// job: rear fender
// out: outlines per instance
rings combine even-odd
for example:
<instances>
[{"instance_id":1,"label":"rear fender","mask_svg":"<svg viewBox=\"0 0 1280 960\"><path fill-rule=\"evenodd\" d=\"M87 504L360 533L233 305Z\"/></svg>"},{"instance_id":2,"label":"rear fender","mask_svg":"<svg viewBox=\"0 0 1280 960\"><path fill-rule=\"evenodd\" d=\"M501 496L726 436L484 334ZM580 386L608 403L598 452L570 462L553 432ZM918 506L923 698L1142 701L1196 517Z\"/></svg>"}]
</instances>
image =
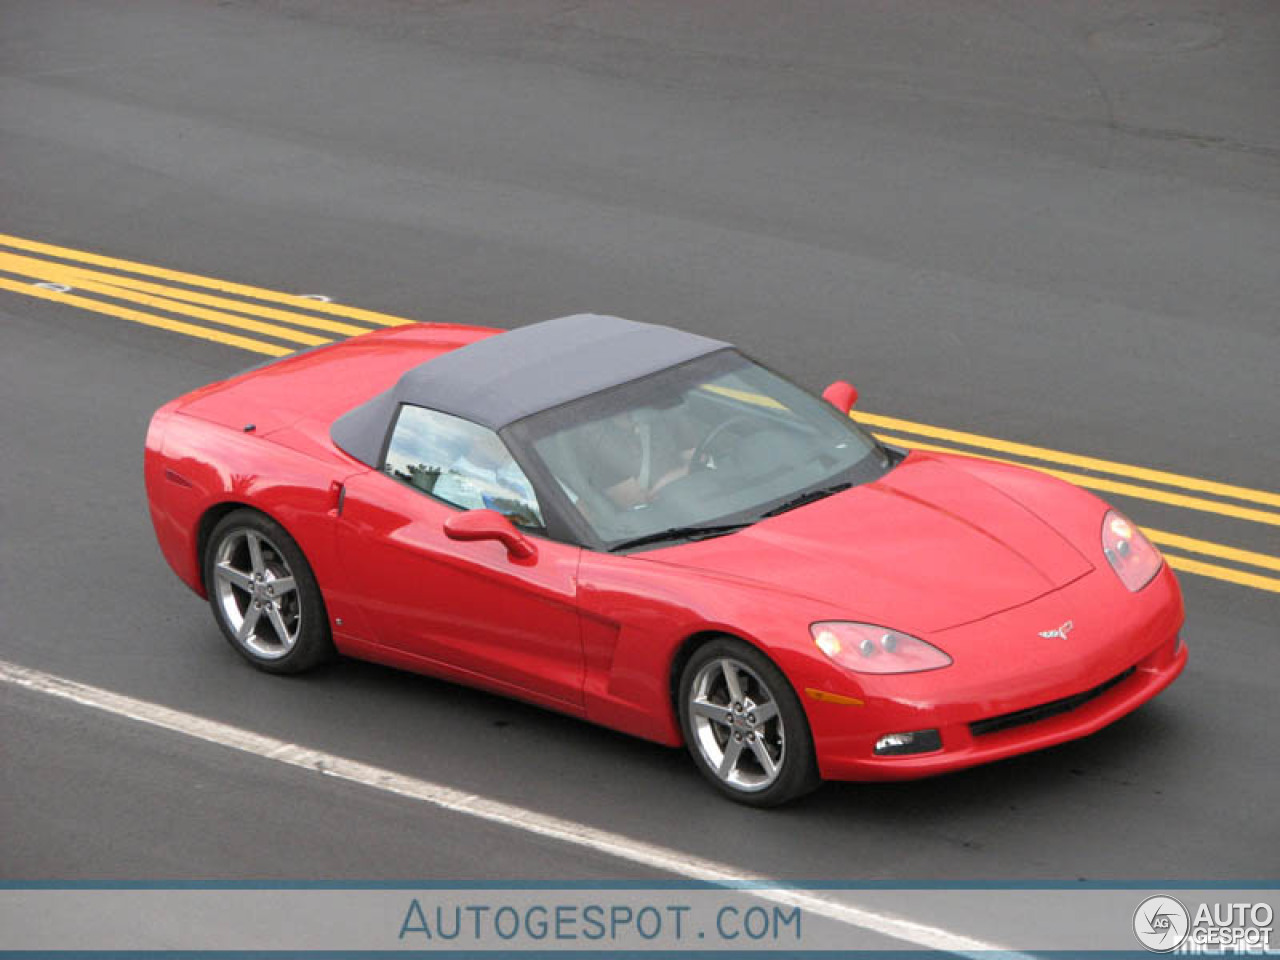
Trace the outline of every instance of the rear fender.
<instances>
[{"instance_id":1,"label":"rear fender","mask_svg":"<svg viewBox=\"0 0 1280 960\"><path fill-rule=\"evenodd\" d=\"M157 411L148 434L145 469L151 515L163 556L180 579L198 595L206 596L203 580L201 530L214 513L239 505L258 510L282 525L302 549L322 590L332 618L346 605L330 600L342 578L336 552L336 522L341 482L362 470L342 470L256 436L174 413L170 406ZM235 471L220 466L229 463L237 464Z\"/></svg>"}]
</instances>

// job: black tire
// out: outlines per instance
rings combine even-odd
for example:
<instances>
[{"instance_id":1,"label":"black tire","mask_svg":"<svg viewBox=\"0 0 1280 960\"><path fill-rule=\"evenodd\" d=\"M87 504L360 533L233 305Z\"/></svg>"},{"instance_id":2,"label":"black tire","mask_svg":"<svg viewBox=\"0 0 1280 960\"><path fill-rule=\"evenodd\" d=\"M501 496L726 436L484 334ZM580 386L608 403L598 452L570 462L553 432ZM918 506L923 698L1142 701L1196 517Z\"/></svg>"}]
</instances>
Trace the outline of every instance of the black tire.
<instances>
[{"instance_id":1,"label":"black tire","mask_svg":"<svg viewBox=\"0 0 1280 960\"><path fill-rule=\"evenodd\" d=\"M224 516L210 534L203 558L204 581L216 622L233 648L258 669L275 674L296 674L329 660L335 654L323 599L308 562L293 538L274 520L256 511L242 507Z\"/></svg>"},{"instance_id":2,"label":"black tire","mask_svg":"<svg viewBox=\"0 0 1280 960\"><path fill-rule=\"evenodd\" d=\"M677 687L677 704L684 741L700 773L721 792L737 802L756 807L774 807L807 794L820 784L811 733L803 709L789 681L767 657L747 643L729 636L709 641L697 649L683 669ZM736 677L741 698L734 700L729 678L731 671ZM772 771L762 762L766 756L773 766Z\"/></svg>"}]
</instances>

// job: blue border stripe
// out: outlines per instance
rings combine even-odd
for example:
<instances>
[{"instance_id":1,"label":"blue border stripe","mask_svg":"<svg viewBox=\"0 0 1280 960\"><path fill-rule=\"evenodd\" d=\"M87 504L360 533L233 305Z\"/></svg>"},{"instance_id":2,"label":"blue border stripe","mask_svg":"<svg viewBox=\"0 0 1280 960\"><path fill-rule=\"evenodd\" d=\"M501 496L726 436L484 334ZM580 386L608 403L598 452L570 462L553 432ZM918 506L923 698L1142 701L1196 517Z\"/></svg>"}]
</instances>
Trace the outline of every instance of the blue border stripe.
<instances>
[{"instance_id":1,"label":"blue border stripe","mask_svg":"<svg viewBox=\"0 0 1280 960\"><path fill-rule=\"evenodd\" d=\"M743 957L743 950L656 951L516 951L497 949L490 951L415 951L411 950L355 951L55 951L40 952L0 950L0 960L41 960L45 958L97 960L131 960L141 957L151 960L250 960L261 957L276 960L358 960L369 957L434 958L438 960L487 960L496 956L516 956L530 960L554 960L602 958L613 960L646 960L650 958L672 958ZM776 950L763 949L746 951L750 956L800 958L804 957L857 960L934 960L958 955L950 952L913 950L891 951L862 951L798 950L788 948ZM1156 955L1146 951L1035 951L1034 956L1043 960L1075 960L1079 958L1098 958L1102 960L1149 960ZM963 956L994 960L1028 954L1005 951L968 951Z\"/></svg>"},{"instance_id":2,"label":"blue border stripe","mask_svg":"<svg viewBox=\"0 0 1280 960\"><path fill-rule=\"evenodd\" d=\"M521 891L525 890L618 891L777 890L812 891L881 891L906 890L939 891L988 890L992 891L1133 890L1280 890L1280 879L1220 880L1123 880L935 881L911 880L840 881L830 880L746 881L720 883L692 880L520 880L492 881L427 879L417 880L186 880L145 879L141 880L40 880L0 880L0 890L212 890L216 891L261 890L306 891L314 890L461 891Z\"/></svg>"}]
</instances>

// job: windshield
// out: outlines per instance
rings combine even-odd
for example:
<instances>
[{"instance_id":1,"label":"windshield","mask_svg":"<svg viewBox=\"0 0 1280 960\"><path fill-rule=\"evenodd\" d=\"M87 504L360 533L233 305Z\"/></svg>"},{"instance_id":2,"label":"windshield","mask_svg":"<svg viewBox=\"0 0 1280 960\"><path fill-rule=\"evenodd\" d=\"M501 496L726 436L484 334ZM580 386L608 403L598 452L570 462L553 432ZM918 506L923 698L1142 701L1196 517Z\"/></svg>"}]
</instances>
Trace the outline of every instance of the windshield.
<instances>
[{"instance_id":1,"label":"windshield","mask_svg":"<svg viewBox=\"0 0 1280 960\"><path fill-rule=\"evenodd\" d=\"M515 426L514 434L536 458L604 549L626 549L635 541L658 542L723 532L838 489L877 478L891 466L890 456L846 416L788 381L729 349L538 414Z\"/></svg>"}]
</instances>

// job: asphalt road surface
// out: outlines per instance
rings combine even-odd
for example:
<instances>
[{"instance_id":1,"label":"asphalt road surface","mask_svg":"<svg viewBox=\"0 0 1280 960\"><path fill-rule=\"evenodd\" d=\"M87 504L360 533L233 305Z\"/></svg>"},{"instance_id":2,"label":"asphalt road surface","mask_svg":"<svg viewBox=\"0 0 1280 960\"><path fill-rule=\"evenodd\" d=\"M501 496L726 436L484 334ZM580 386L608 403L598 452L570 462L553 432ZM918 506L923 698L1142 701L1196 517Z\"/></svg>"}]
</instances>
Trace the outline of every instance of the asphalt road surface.
<instances>
[{"instance_id":1,"label":"asphalt road surface","mask_svg":"<svg viewBox=\"0 0 1280 960\"><path fill-rule=\"evenodd\" d=\"M349 661L302 679L269 678L244 666L159 556L144 506L140 451L149 414L166 399L262 359L245 349L92 312L0 265L0 659L771 876L796 880L1165 878L1256 879L1280 876L1279 526L1280 446L1280 16L1273 3L1099 3L591 2L221 2L5 0L0 8L0 249L12 259L31 240L421 320L514 326L576 311L608 312L728 338L813 388L847 376L874 414L1246 488L1253 498L1141 482L1165 494L1106 493L1143 523L1185 541L1183 572L1191 666L1166 695L1103 733L1051 751L932 781L891 785L835 784L783 811L755 812L716 798L682 754L471 690ZM17 688L0 689L0 878L652 878L639 866L251 758Z\"/></svg>"}]
</instances>

